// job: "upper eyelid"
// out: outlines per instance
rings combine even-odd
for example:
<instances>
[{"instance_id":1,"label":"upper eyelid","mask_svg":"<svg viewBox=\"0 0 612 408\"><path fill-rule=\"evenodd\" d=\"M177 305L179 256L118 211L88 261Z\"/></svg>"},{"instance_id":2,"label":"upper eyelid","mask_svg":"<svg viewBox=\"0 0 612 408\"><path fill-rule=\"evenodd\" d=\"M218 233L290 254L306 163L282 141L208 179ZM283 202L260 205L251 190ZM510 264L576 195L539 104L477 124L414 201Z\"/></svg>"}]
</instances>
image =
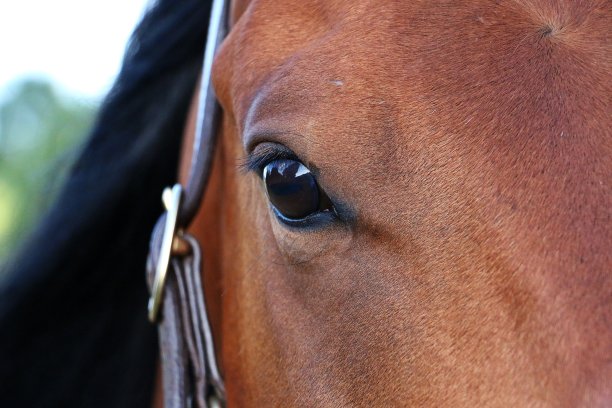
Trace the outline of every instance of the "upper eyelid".
<instances>
[{"instance_id":1,"label":"upper eyelid","mask_svg":"<svg viewBox=\"0 0 612 408\"><path fill-rule=\"evenodd\" d=\"M274 143L262 143L263 147L258 146L248 153L246 157L239 167L245 172L252 172L260 173L266 165L276 160L293 160L301 162L301 161L294 152L284 146Z\"/></svg>"},{"instance_id":2,"label":"upper eyelid","mask_svg":"<svg viewBox=\"0 0 612 408\"><path fill-rule=\"evenodd\" d=\"M250 153L263 144L274 144L286 148L286 142L296 142L303 144L310 139L304 135L294 131L285 129L281 130L260 130L256 128L248 132L244 138L244 148L247 153Z\"/></svg>"}]
</instances>

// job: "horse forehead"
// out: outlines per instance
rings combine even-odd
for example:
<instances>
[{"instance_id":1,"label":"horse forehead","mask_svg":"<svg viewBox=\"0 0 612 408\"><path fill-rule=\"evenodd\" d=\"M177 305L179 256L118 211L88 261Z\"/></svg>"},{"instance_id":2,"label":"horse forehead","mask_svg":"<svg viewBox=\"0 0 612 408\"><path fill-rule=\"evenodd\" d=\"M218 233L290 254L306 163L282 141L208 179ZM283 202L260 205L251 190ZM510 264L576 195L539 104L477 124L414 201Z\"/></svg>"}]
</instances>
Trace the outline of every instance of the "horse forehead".
<instances>
[{"instance_id":1,"label":"horse forehead","mask_svg":"<svg viewBox=\"0 0 612 408\"><path fill-rule=\"evenodd\" d=\"M269 82L271 74L292 75L296 78L313 74L315 70L331 72L338 69L353 70L363 76L376 71L380 64L371 64L376 60L381 61L382 54L372 58L376 53L372 45L378 41L389 45L389 35L386 26L389 19L382 16L382 11L389 8L382 4L375 4L378 17L369 22L368 30L363 30L364 16L368 15L364 2L333 1L329 2L303 1L272 2L265 0L252 0L247 8L243 2L236 3L234 9L243 10L217 60L217 81L223 89L231 87L232 99L244 106L238 106L238 116L243 116L258 91ZM368 57L358 62L354 59L360 54ZM306 57L311 64L300 64ZM240 67L239 72L232 68Z\"/></svg>"},{"instance_id":2,"label":"horse forehead","mask_svg":"<svg viewBox=\"0 0 612 408\"><path fill-rule=\"evenodd\" d=\"M406 107L415 102L430 114L439 116L441 122L472 121L477 105L486 101L489 117L493 111L515 110L515 119L541 109L543 100L538 101L529 82L551 86L551 79L559 68L555 64L571 54L570 40L582 40L579 29L570 34L553 32L555 28L563 23L579 25L579 19L569 12L547 12L545 8L534 7L530 2L508 2L501 5L491 2L471 1L456 7L448 7L432 2L306 1L280 3L266 0L253 0L245 16L240 19L221 60L221 74L231 91L236 117L244 119L256 96L268 87L272 79L290 77L283 85L286 92L302 91L332 84L338 86L351 85L353 92L343 94L347 100L384 94L388 103L394 101ZM557 61L550 57L555 46L552 40L541 40L544 35L557 35ZM591 24L582 31L601 32L603 18L599 24ZM522 99L533 105L515 109ZM590 83L581 96L585 97L594 84ZM592 53L602 52L601 40L598 49L592 49ZM578 52L575 59L585 58ZM446 120L445 113L454 120Z\"/></svg>"},{"instance_id":3,"label":"horse forehead","mask_svg":"<svg viewBox=\"0 0 612 408\"><path fill-rule=\"evenodd\" d=\"M394 178L393 191L388 189L389 211L408 207L413 218L418 212L419 202L407 201L406 197L420 197L425 189L444 191L444 196L428 190L436 199L471 198L492 209L488 215L494 221L500 215L542 223L539 234L572 236L568 232L607 208L609 185L598 176L610 172L610 144L605 139L609 122L602 93L607 73L601 57L605 46L605 24L610 15L589 2L591 10L579 10L571 4L563 8L550 9L534 7L535 2L468 2L453 8L433 2L311 1L279 2L255 0L238 22L223 52L222 76L231 77L231 102L237 121L268 115L272 122L310 124L317 162L335 160L330 166L345 180L361 180L346 193L358 197L372 197L372 191L383 192L383 177ZM597 239L600 249L609 239L609 234L600 233L574 240L587 247ZM377 160L385 165L377 168L376 177L363 177ZM552 221L551 211L564 216ZM424 184L413 183L419 174ZM552 206L538 205L548 200ZM563 30L562 23L572 28Z\"/></svg>"},{"instance_id":4,"label":"horse forehead","mask_svg":"<svg viewBox=\"0 0 612 408\"><path fill-rule=\"evenodd\" d=\"M285 108L295 107L303 117L329 122L330 127L347 123L333 119L342 110L346 117L347 111L338 107L350 107L352 116L373 118L368 114L403 102L393 99L406 89L398 89L398 80L406 85L403 76L412 66L405 58L409 45L399 37L394 22L398 17L394 14L396 6L386 2L352 1L306 1L293 4L254 0L232 31L216 62L216 82L224 106L231 109L238 121L245 121L259 102L263 101L278 107L278 101L283 99Z\"/></svg>"},{"instance_id":5,"label":"horse forehead","mask_svg":"<svg viewBox=\"0 0 612 408\"><path fill-rule=\"evenodd\" d=\"M445 7L434 2L309 1L277 2L254 0L247 12L239 21L224 52L221 77L229 78L232 98L226 105L233 105L235 118L245 121L255 99L263 100L262 94L292 102L284 104L307 118L319 107L328 108L318 118L338 125L347 123L333 119L340 113L371 119L371 115L360 115L367 112L396 109L395 115L402 123L394 123L402 142L422 143L418 135L444 137L458 135L464 142L492 153L527 159L525 163L538 164L538 160L526 158L528 151L551 150L559 139L569 147L567 135L583 134L588 142L574 152L576 157L591 155L583 149L596 144L605 124L605 109L591 97L605 81L605 70L598 68L597 58L606 45L596 34L589 47L577 47L585 32L600 33L605 19L590 19L589 25L580 20L572 10L555 13L536 8L529 2L496 3L472 1L456 7ZM561 22L574 24L573 32L549 33ZM389 127L389 115L377 115ZM337 136L363 136L343 132ZM577 120L585 116L600 120ZM594 61L585 70L584 61Z\"/></svg>"}]
</instances>

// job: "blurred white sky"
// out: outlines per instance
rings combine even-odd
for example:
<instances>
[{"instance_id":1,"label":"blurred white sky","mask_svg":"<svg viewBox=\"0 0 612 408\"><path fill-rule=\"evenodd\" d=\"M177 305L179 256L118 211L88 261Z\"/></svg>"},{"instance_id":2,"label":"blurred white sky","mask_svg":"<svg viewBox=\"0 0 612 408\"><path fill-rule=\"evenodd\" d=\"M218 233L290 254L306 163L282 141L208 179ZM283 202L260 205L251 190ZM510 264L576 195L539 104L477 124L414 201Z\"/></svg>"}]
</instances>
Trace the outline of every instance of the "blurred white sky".
<instances>
[{"instance_id":1,"label":"blurred white sky","mask_svg":"<svg viewBox=\"0 0 612 408\"><path fill-rule=\"evenodd\" d=\"M45 77L50 78L64 89L82 96L98 98L108 90L118 72L127 40L145 9L148 0L0 0L0 95L9 82L15 79L25 77Z\"/></svg>"}]
</instances>

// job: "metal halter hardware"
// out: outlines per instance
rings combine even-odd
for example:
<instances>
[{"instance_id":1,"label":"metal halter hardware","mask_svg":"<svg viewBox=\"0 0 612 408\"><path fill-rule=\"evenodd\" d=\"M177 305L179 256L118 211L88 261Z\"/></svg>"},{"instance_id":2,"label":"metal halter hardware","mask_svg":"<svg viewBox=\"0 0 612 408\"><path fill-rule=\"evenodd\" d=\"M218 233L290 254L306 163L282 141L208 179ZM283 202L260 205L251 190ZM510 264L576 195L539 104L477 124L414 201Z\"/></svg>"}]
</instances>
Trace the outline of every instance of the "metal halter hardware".
<instances>
[{"instance_id":1,"label":"metal halter hardware","mask_svg":"<svg viewBox=\"0 0 612 408\"><path fill-rule=\"evenodd\" d=\"M227 0L213 0L201 76L201 84L198 102L198 110L190 174L185 188L178 184L164 190L162 197L165 210L153 231L147 263L147 276L151 294L148 305L148 316L150 321L158 324L160 340L161 359L164 390L164 403L167 408L180 408L194 406L201 408L223 406L225 402L225 388L217 366L212 333L208 319L203 287L200 278L201 258L199 246L195 239L183 231L193 219L200 205L209 176L221 110L212 87L211 74L214 56L226 33Z\"/></svg>"},{"instance_id":2,"label":"metal halter hardware","mask_svg":"<svg viewBox=\"0 0 612 408\"><path fill-rule=\"evenodd\" d=\"M173 243L177 240L176 231L177 221L183 190L181 184L176 184L172 189L166 188L162 195L162 201L166 210L166 214L159 258L156 265L156 271L148 305L149 319L152 323L156 322L163 297L163 292L170 263L170 259L173 254Z\"/></svg>"}]
</instances>

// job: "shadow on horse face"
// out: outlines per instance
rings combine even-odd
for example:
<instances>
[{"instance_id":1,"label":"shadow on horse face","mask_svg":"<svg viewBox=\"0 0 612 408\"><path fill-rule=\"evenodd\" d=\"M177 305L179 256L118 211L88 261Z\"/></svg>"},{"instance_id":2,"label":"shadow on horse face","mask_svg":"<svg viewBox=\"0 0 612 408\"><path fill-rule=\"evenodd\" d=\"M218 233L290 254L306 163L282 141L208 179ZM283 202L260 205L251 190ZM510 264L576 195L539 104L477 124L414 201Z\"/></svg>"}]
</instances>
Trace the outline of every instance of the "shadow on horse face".
<instances>
[{"instance_id":1,"label":"shadow on horse face","mask_svg":"<svg viewBox=\"0 0 612 408\"><path fill-rule=\"evenodd\" d=\"M215 62L214 81L225 115L205 201L191 229L203 244L208 297L231 406L567 406L604 404L610 393L610 229L612 154L609 113L609 7L605 4L528 2L466 2L456 6L428 2L298 1L234 1L233 26ZM287 226L271 207L260 175L240 169L240 165L264 146L289 150L309 169L336 208L338 217L331 223ZM182 163L189 162L190 152L184 151ZM186 135L195 120L191 114Z\"/></svg>"}]
</instances>

